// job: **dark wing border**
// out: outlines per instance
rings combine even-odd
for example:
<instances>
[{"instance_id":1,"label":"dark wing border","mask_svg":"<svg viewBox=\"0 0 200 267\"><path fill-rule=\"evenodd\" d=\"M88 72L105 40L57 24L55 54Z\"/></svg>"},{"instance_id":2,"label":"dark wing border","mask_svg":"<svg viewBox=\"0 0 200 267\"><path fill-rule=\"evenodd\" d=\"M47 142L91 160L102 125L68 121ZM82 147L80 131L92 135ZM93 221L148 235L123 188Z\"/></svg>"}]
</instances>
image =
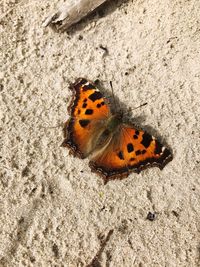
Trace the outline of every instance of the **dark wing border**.
<instances>
[{"instance_id":1,"label":"dark wing border","mask_svg":"<svg viewBox=\"0 0 200 267\"><path fill-rule=\"evenodd\" d=\"M95 88L97 87L94 85L89 81L85 78L78 78L75 82L70 84L69 88L72 92L73 93L71 101L67 109L69 114L71 117L65 124L63 130L64 136L64 140L62 144L60 145L63 147L67 147L72 155L81 158L85 158L85 157L81 151L78 148L76 144L73 139L73 115L75 108L77 105L78 101L80 98L80 93L79 91L80 87L89 82Z\"/></svg>"},{"instance_id":2,"label":"dark wing border","mask_svg":"<svg viewBox=\"0 0 200 267\"><path fill-rule=\"evenodd\" d=\"M167 163L168 163L173 159L173 155L171 151L167 148L163 146L165 148L160 157L158 158L148 158L145 160L133 166L127 166L123 168L114 170L112 169L107 169L96 165L95 162L90 161L89 163L90 169L91 167L92 172L99 174L103 179L105 184L110 180L127 178L126 177L132 172L134 172L139 174L142 170L152 167L157 167L161 170L165 167ZM157 139L156 142L160 145L159 141Z\"/></svg>"}]
</instances>

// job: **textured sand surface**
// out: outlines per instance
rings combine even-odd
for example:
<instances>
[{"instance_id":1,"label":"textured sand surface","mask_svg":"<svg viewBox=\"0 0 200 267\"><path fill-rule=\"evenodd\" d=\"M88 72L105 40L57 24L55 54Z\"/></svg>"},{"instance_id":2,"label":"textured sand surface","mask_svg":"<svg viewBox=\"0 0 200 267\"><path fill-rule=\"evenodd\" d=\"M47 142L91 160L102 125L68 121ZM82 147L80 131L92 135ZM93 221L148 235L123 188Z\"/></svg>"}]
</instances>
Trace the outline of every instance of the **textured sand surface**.
<instances>
[{"instance_id":1,"label":"textured sand surface","mask_svg":"<svg viewBox=\"0 0 200 267\"><path fill-rule=\"evenodd\" d=\"M109 267L134 266L140 267L153 266L179 267L200 266L200 99L200 2L196 0L152 0L110 1L99 11L72 28L68 33L57 33L50 28L41 28L42 22L56 5L56 1L21 0L2 0L0 4L0 106L1 110L0 141L0 266L65 266L69 267L86 266L93 261L93 266ZM67 85L81 75L92 80L99 79L104 87L109 91L109 80L113 81L116 95L126 107L136 107L147 101L147 106L133 111L133 116L139 124L168 144L173 149L174 159L161 171L155 167L138 174L131 174L128 178L121 181L111 181L105 186L101 178L90 172L88 161L72 158L66 149L60 147L63 137L62 131L63 123L67 118L67 108L71 95ZM156 213L156 218L153 222L145 219L149 211ZM99 46L108 47L107 55ZM111 229L107 242L103 242Z\"/></svg>"}]
</instances>

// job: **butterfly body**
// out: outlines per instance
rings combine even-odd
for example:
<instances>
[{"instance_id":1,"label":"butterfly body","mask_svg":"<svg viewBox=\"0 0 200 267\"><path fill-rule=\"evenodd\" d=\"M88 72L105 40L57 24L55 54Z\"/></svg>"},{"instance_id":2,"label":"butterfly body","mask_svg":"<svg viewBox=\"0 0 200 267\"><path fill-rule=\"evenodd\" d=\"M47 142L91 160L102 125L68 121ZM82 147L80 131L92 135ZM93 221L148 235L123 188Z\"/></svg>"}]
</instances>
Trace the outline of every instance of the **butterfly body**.
<instances>
[{"instance_id":1,"label":"butterfly body","mask_svg":"<svg viewBox=\"0 0 200 267\"><path fill-rule=\"evenodd\" d=\"M117 130L121 124L122 122L123 117L121 113L116 113L118 114L113 115L109 118L108 119L107 126L107 130L110 130L108 131L113 132Z\"/></svg>"},{"instance_id":2,"label":"butterfly body","mask_svg":"<svg viewBox=\"0 0 200 267\"><path fill-rule=\"evenodd\" d=\"M126 177L133 171L138 173L144 168L152 166L156 166L161 169L172 159L172 155L170 151L159 143L154 137L142 130L137 130L134 125L123 123L122 120L122 114L120 113L112 114L107 100L97 88L92 83L85 79L79 78L75 83L70 86L74 93L74 97L70 106L70 118L64 128L64 138L63 146L68 147L73 154L81 158L89 157L90 161L89 165L94 172L101 174L106 182L112 179Z\"/></svg>"}]
</instances>

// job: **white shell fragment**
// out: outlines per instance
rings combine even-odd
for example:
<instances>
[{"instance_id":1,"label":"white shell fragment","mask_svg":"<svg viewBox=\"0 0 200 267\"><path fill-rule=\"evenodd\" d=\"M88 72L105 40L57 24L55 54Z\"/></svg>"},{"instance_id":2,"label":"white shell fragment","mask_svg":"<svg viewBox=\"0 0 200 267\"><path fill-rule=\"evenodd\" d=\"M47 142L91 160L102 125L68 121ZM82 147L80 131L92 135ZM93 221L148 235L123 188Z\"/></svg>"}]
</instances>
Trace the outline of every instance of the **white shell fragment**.
<instances>
[{"instance_id":1,"label":"white shell fragment","mask_svg":"<svg viewBox=\"0 0 200 267\"><path fill-rule=\"evenodd\" d=\"M66 2L59 7L57 11L48 16L43 23L44 28L50 24L55 24L56 28L59 30L64 30L68 28L72 25L76 23L80 20L99 6L107 0L67 0Z\"/></svg>"}]
</instances>

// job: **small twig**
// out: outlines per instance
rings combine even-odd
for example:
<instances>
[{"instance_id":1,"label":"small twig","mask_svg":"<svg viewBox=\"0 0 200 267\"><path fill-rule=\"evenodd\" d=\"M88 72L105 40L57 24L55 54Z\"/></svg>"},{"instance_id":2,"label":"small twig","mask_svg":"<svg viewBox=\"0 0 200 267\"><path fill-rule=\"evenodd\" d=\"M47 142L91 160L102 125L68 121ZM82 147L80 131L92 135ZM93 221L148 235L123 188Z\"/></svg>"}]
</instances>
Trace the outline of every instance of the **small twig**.
<instances>
[{"instance_id":1,"label":"small twig","mask_svg":"<svg viewBox=\"0 0 200 267\"><path fill-rule=\"evenodd\" d=\"M91 263L86 266L88 267L92 267L101 266L99 262L99 258L100 258L104 250L106 245L110 238L113 233L114 230L113 229L109 231L105 239L101 244L101 246L99 250L93 259Z\"/></svg>"},{"instance_id":2,"label":"small twig","mask_svg":"<svg viewBox=\"0 0 200 267\"><path fill-rule=\"evenodd\" d=\"M82 19L84 17L95 9L106 1L107 0L69 0L59 7L57 11L48 16L43 23L44 28L45 27L49 25L55 25L56 29L59 30L65 30Z\"/></svg>"}]
</instances>

